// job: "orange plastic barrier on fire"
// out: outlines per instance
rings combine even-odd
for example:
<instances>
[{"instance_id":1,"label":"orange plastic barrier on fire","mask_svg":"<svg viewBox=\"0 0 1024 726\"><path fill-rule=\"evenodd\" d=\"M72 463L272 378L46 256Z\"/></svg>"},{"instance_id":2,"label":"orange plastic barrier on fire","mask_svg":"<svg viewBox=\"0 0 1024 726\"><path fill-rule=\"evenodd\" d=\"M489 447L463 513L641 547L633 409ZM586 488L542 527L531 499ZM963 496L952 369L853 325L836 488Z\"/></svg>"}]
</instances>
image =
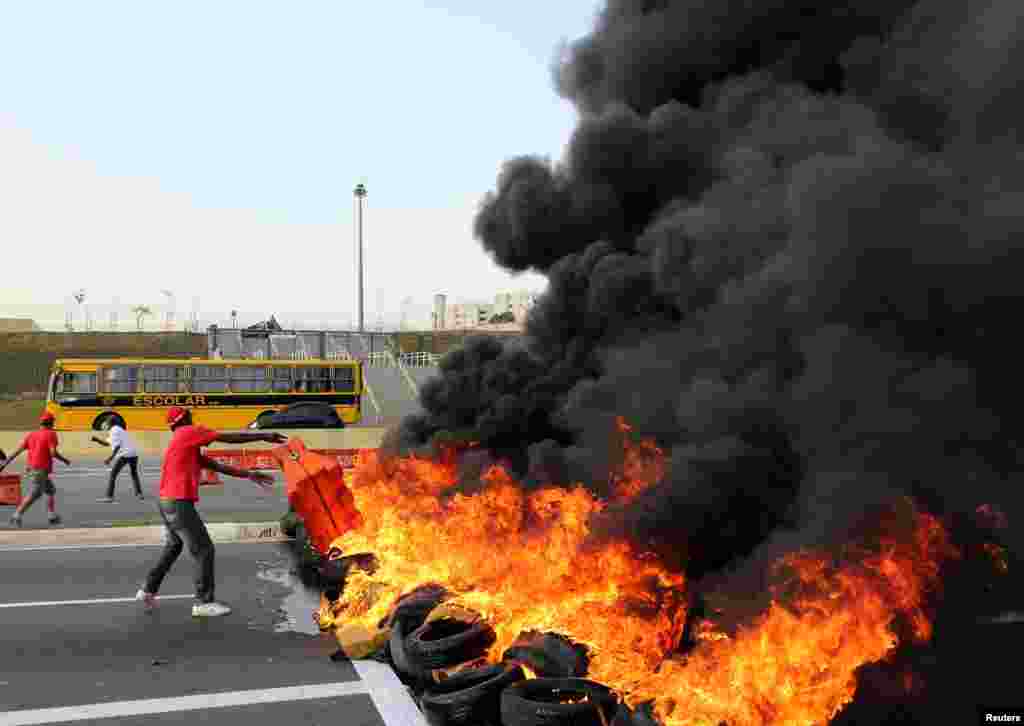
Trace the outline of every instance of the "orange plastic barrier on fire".
<instances>
[{"instance_id":1,"label":"orange plastic barrier on fire","mask_svg":"<svg viewBox=\"0 0 1024 726\"><path fill-rule=\"evenodd\" d=\"M21 477L18 475L0 475L0 505L11 505L16 506L20 504L21 500Z\"/></svg>"},{"instance_id":2,"label":"orange plastic barrier on fire","mask_svg":"<svg viewBox=\"0 0 1024 726\"><path fill-rule=\"evenodd\" d=\"M323 555L327 555L332 542L346 532L361 527L363 520L355 505L354 497L346 485L342 465L336 456L329 456L307 450L302 439L291 438L286 445L270 450L285 474L287 497L292 507L303 521L313 547Z\"/></svg>"}]
</instances>

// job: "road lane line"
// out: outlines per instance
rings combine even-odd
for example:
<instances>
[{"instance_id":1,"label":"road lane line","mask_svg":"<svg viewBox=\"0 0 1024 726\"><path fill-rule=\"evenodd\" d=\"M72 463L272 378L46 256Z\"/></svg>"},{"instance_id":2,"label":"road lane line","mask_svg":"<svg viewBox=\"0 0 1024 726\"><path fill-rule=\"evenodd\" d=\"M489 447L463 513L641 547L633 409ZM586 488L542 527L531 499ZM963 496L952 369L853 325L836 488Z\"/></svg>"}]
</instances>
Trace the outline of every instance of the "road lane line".
<instances>
[{"instance_id":1,"label":"road lane line","mask_svg":"<svg viewBox=\"0 0 1024 726\"><path fill-rule=\"evenodd\" d=\"M351 662L369 693L370 697L387 726L429 726L427 721L391 667L387 664L370 660L353 659Z\"/></svg>"},{"instance_id":2,"label":"road lane line","mask_svg":"<svg viewBox=\"0 0 1024 726\"><path fill-rule=\"evenodd\" d=\"M50 601L0 603L0 609L10 608L40 607L70 605L113 604L136 602L135 597L124 597L120 598L106 598ZM193 598L195 595L167 595L165 596L157 595L157 601Z\"/></svg>"},{"instance_id":3,"label":"road lane line","mask_svg":"<svg viewBox=\"0 0 1024 726\"><path fill-rule=\"evenodd\" d=\"M34 726L45 724L168 713L193 710L222 708L330 698L366 694L367 690L364 684L357 682L344 682L275 688L269 689L226 692L177 697L124 701L16 711L0 712L0 726ZM387 726L398 726L389 721Z\"/></svg>"},{"instance_id":4,"label":"road lane line","mask_svg":"<svg viewBox=\"0 0 1024 726\"><path fill-rule=\"evenodd\" d=\"M154 542L152 543L122 543L100 544L62 545L27 545L23 546L11 545L0 545L0 555L7 553L16 553L34 551L69 550L106 549L112 548L129 547L137 548L142 547L163 547L164 545L160 542Z\"/></svg>"}]
</instances>

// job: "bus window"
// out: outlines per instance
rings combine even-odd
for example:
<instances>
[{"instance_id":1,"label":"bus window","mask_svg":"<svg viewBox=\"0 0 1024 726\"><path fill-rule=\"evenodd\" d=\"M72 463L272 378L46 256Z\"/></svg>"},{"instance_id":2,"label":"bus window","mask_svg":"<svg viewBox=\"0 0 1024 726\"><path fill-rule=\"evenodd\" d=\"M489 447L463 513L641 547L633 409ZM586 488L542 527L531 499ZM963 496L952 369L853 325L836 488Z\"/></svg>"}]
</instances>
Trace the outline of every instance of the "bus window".
<instances>
[{"instance_id":1,"label":"bus window","mask_svg":"<svg viewBox=\"0 0 1024 726\"><path fill-rule=\"evenodd\" d=\"M267 392L270 388L267 368L262 366L235 366L230 369L230 387L233 392L251 393L256 392Z\"/></svg>"},{"instance_id":2,"label":"bus window","mask_svg":"<svg viewBox=\"0 0 1024 726\"><path fill-rule=\"evenodd\" d=\"M151 365L142 367L144 391L148 393L173 393L184 392L184 365Z\"/></svg>"},{"instance_id":3,"label":"bus window","mask_svg":"<svg viewBox=\"0 0 1024 726\"><path fill-rule=\"evenodd\" d=\"M202 365L192 365L191 370L192 374L191 391L198 393L222 393L227 391L227 372L225 367L221 365L208 366Z\"/></svg>"},{"instance_id":4,"label":"bus window","mask_svg":"<svg viewBox=\"0 0 1024 726\"><path fill-rule=\"evenodd\" d=\"M113 393L133 393L137 392L137 386L139 370L138 366L109 366L104 368L103 374L104 378L104 392Z\"/></svg>"},{"instance_id":5,"label":"bus window","mask_svg":"<svg viewBox=\"0 0 1024 726\"><path fill-rule=\"evenodd\" d=\"M97 373L73 372L64 372L58 382L57 395L97 394Z\"/></svg>"},{"instance_id":6,"label":"bus window","mask_svg":"<svg viewBox=\"0 0 1024 726\"><path fill-rule=\"evenodd\" d=\"M331 379L331 368L325 367L315 367L303 366L296 368L295 372L296 378L296 392L316 393L323 392L329 392L333 390L333 383Z\"/></svg>"},{"instance_id":7,"label":"bus window","mask_svg":"<svg viewBox=\"0 0 1024 726\"><path fill-rule=\"evenodd\" d=\"M292 370L291 366L273 366L273 386L272 390L276 393L289 393L292 389Z\"/></svg>"},{"instance_id":8,"label":"bus window","mask_svg":"<svg viewBox=\"0 0 1024 726\"><path fill-rule=\"evenodd\" d=\"M349 364L344 366L336 366L332 368L333 379L334 383L334 390L339 391L353 391L355 382L354 367Z\"/></svg>"}]
</instances>

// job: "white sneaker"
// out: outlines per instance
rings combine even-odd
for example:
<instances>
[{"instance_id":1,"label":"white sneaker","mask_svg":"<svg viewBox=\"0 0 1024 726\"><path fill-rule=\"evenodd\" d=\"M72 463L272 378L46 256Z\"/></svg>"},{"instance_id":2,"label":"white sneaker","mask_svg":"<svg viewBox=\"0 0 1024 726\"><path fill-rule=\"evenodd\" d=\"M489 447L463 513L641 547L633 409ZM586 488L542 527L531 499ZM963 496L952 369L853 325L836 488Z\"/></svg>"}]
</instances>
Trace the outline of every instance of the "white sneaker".
<instances>
[{"instance_id":1,"label":"white sneaker","mask_svg":"<svg viewBox=\"0 0 1024 726\"><path fill-rule=\"evenodd\" d=\"M135 599L143 603L144 607L147 611L154 609L156 606L156 595L147 592L143 589L140 589L136 594Z\"/></svg>"},{"instance_id":2,"label":"white sneaker","mask_svg":"<svg viewBox=\"0 0 1024 726\"><path fill-rule=\"evenodd\" d=\"M232 612L230 607L221 603L215 602L210 602L193 605L192 612L193 617L217 617L226 615Z\"/></svg>"}]
</instances>

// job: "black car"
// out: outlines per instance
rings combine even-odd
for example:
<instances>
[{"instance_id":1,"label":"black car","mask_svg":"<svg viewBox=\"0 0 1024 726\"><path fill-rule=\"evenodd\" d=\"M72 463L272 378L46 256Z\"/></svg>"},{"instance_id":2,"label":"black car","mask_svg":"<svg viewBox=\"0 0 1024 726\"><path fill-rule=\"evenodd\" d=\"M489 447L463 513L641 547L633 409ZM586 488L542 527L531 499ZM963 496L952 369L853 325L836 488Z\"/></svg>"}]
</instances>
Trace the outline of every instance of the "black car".
<instances>
[{"instance_id":1,"label":"black car","mask_svg":"<svg viewBox=\"0 0 1024 726\"><path fill-rule=\"evenodd\" d=\"M312 402L300 402L289 406L282 411L262 414L251 424L249 428L266 429L293 428L297 429L344 428L345 424L340 418L334 408L328 404Z\"/></svg>"}]
</instances>

